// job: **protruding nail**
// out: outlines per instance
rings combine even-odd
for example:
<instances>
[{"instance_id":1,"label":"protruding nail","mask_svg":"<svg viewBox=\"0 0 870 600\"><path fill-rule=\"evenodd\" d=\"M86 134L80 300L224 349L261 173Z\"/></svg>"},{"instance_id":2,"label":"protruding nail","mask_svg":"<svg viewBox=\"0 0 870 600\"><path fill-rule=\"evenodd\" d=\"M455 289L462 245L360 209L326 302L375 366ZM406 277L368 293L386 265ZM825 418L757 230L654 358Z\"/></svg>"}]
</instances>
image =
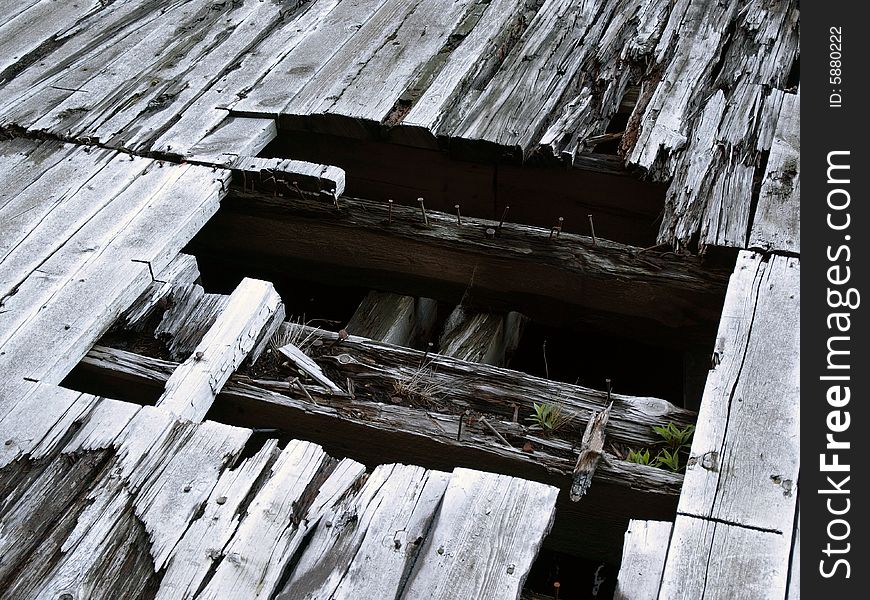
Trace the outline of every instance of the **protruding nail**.
<instances>
[{"instance_id":1,"label":"protruding nail","mask_svg":"<svg viewBox=\"0 0 870 600\"><path fill-rule=\"evenodd\" d=\"M588 214L588 217L590 225L590 229L593 242L594 245L597 245L597 240L594 227L593 216L592 214Z\"/></svg>"},{"instance_id":2,"label":"protruding nail","mask_svg":"<svg viewBox=\"0 0 870 600\"><path fill-rule=\"evenodd\" d=\"M456 204L454 207L456 211L457 221L457 225L462 225L460 210L460 205Z\"/></svg>"},{"instance_id":3,"label":"protruding nail","mask_svg":"<svg viewBox=\"0 0 870 600\"><path fill-rule=\"evenodd\" d=\"M564 219L561 215L558 219L557 231L556 236L558 238L562 230Z\"/></svg>"},{"instance_id":4,"label":"protruding nail","mask_svg":"<svg viewBox=\"0 0 870 600\"><path fill-rule=\"evenodd\" d=\"M611 378L610 380L609 378L605 380L606 383L607 399L609 403L611 400Z\"/></svg>"},{"instance_id":5,"label":"protruding nail","mask_svg":"<svg viewBox=\"0 0 870 600\"><path fill-rule=\"evenodd\" d=\"M424 204L424 200L422 197L417 199L420 206L424 223L425 227L429 225L428 219L426 211Z\"/></svg>"},{"instance_id":6,"label":"protruding nail","mask_svg":"<svg viewBox=\"0 0 870 600\"><path fill-rule=\"evenodd\" d=\"M499 221L498 230L500 231L503 226L505 220L509 210L510 206L506 205L503 211L500 222Z\"/></svg>"},{"instance_id":7,"label":"protruding nail","mask_svg":"<svg viewBox=\"0 0 870 600\"><path fill-rule=\"evenodd\" d=\"M388 225L391 225L392 221L393 203L394 202L392 199L388 199Z\"/></svg>"},{"instance_id":8,"label":"protruding nail","mask_svg":"<svg viewBox=\"0 0 870 600\"><path fill-rule=\"evenodd\" d=\"M495 236L496 230L493 228L488 228L485 230L485 234L487 238L494 238Z\"/></svg>"}]
</instances>

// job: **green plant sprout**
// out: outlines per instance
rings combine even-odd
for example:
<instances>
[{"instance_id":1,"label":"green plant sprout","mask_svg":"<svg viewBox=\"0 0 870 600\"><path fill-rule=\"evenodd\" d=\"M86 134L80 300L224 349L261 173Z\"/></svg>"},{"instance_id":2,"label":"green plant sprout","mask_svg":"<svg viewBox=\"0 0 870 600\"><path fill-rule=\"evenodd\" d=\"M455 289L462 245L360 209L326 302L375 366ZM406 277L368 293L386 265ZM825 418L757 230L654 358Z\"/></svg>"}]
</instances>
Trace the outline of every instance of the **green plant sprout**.
<instances>
[{"instance_id":1,"label":"green plant sprout","mask_svg":"<svg viewBox=\"0 0 870 600\"><path fill-rule=\"evenodd\" d=\"M672 471L677 473L684 468L680 463L680 452L688 452L695 427L694 425L688 425L683 428L678 427L671 422L664 426L652 426L653 431L663 440L657 443L665 446L651 460L649 449L641 451L630 450L626 460L633 463L652 466Z\"/></svg>"},{"instance_id":2,"label":"green plant sprout","mask_svg":"<svg viewBox=\"0 0 870 600\"><path fill-rule=\"evenodd\" d=\"M695 429L695 426L691 424L682 429L678 428L674 423L669 423L665 426L653 426L653 430L663 439L663 443L673 452L677 452L685 447L688 447Z\"/></svg>"},{"instance_id":3,"label":"green plant sprout","mask_svg":"<svg viewBox=\"0 0 870 600\"><path fill-rule=\"evenodd\" d=\"M648 449L642 452L638 451L630 450L626 460L635 464L648 465L650 464L650 453Z\"/></svg>"},{"instance_id":4,"label":"green plant sprout","mask_svg":"<svg viewBox=\"0 0 870 600\"><path fill-rule=\"evenodd\" d=\"M567 414L559 404L546 402L541 404L533 403L533 414L525 420L533 424L529 427L534 430L539 430L548 433L555 432L567 424L573 419L573 415Z\"/></svg>"}]
</instances>

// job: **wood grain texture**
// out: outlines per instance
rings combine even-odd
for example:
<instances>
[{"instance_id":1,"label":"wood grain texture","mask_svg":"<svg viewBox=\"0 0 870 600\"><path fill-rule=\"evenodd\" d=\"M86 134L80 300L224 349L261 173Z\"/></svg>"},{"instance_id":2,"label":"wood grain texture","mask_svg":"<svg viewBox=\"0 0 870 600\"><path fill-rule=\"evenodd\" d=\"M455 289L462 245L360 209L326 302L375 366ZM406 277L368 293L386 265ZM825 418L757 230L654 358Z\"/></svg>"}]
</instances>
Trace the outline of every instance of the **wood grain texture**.
<instances>
[{"instance_id":1,"label":"wood grain texture","mask_svg":"<svg viewBox=\"0 0 870 600\"><path fill-rule=\"evenodd\" d=\"M800 254L800 89L796 94L784 94L782 105L763 180L756 210L753 216L752 230L749 242L750 248L768 251Z\"/></svg>"},{"instance_id":2,"label":"wood grain texture","mask_svg":"<svg viewBox=\"0 0 870 600\"><path fill-rule=\"evenodd\" d=\"M394 345L412 347L420 347L423 341L429 339L434 331L437 314L437 302L427 298L415 298L387 292L370 291L362 301L350 319L345 329L354 335L371 339Z\"/></svg>"},{"instance_id":3,"label":"wood grain texture","mask_svg":"<svg viewBox=\"0 0 870 600\"><path fill-rule=\"evenodd\" d=\"M540 546L532 540L542 540L551 528L555 512L556 488L500 475L486 474L465 469L456 469L451 478L432 530L420 551L421 557L415 565L401 599L431 598L436 599L471 598L494 599L518 598L528 572ZM486 576L474 568L475 564L486 564Z\"/></svg>"},{"instance_id":4,"label":"wood grain texture","mask_svg":"<svg viewBox=\"0 0 870 600\"><path fill-rule=\"evenodd\" d=\"M800 461L799 452L799 365L800 263L798 259L775 256L767 258L745 251L740 254L727 295L716 346L717 364L709 373L695 432L679 507L680 513L791 535L794 517Z\"/></svg>"},{"instance_id":5,"label":"wood grain texture","mask_svg":"<svg viewBox=\"0 0 870 600\"><path fill-rule=\"evenodd\" d=\"M785 597L789 563L790 535L767 532L682 515L678 515L675 521L658 598L673 600L724 600L734 598L780 599Z\"/></svg>"},{"instance_id":6,"label":"wood grain texture","mask_svg":"<svg viewBox=\"0 0 870 600\"><path fill-rule=\"evenodd\" d=\"M283 303L271 283L245 278L234 291L224 309L194 351L193 355L180 365L167 382L165 392L158 401L158 405L171 411L183 418L198 421L202 420L210 408L215 396L230 376L247 357L263 334L263 329L273 322L273 316L279 311L283 317ZM264 337L271 337L270 333Z\"/></svg>"},{"instance_id":7,"label":"wood grain texture","mask_svg":"<svg viewBox=\"0 0 870 600\"><path fill-rule=\"evenodd\" d=\"M460 305L453 310L445 323L438 342L438 353L471 362L480 362L495 366L506 367L518 345L527 319L515 311L504 315L469 310Z\"/></svg>"},{"instance_id":8,"label":"wood grain texture","mask_svg":"<svg viewBox=\"0 0 870 600\"><path fill-rule=\"evenodd\" d=\"M669 522L631 520L625 535L625 540L614 600L641 600L658 598L661 579L673 524Z\"/></svg>"}]
</instances>

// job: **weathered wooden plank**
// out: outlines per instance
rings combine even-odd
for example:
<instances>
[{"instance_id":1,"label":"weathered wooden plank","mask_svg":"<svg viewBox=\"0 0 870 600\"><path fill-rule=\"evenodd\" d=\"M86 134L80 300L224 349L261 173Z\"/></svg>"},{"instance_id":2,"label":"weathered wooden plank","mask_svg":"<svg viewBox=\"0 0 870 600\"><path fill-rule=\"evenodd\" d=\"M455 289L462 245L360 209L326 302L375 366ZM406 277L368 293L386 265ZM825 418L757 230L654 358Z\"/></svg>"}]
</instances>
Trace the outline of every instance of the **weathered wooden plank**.
<instances>
[{"instance_id":1,"label":"weathered wooden plank","mask_svg":"<svg viewBox=\"0 0 870 600\"><path fill-rule=\"evenodd\" d=\"M415 298L387 292L370 291L362 301L345 328L349 333L390 344L411 347L421 347L432 334L437 316L437 302L428 298Z\"/></svg>"},{"instance_id":2,"label":"weathered wooden plank","mask_svg":"<svg viewBox=\"0 0 870 600\"><path fill-rule=\"evenodd\" d=\"M535 7L532 3L513 0L495 0L482 7L483 11L478 20L471 24L468 31L460 31L462 40L450 53L440 70L423 90L411 90L420 98L411 97L412 107L401 120L402 128L392 133L394 139L437 148L435 133L442 120L450 116L454 106L461 104L465 95L474 93L474 86L491 79L506 55L524 29Z\"/></svg>"},{"instance_id":3,"label":"weathered wooden plank","mask_svg":"<svg viewBox=\"0 0 870 600\"><path fill-rule=\"evenodd\" d=\"M5 296L17 287L36 269L41 267L55 252L62 251L64 245L75 238L80 238L79 231L87 227L91 245L99 239L93 232L94 226L86 227L91 219L103 220L98 214L134 184L153 161L145 159L120 156L116 153L97 149L92 151L77 153L82 161L75 167L70 159L62 163L67 169L49 171L3 209L4 225L0 229L3 239L0 249L0 279L4 284L0 290L0 296Z\"/></svg>"},{"instance_id":4,"label":"weathered wooden plank","mask_svg":"<svg viewBox=\"0 0 870 600\"><path fill-rule=\"evenodd\" d=\"M275 121L270 118L248 118L227 116L217 127L206 135L188 150L187 156L190 161L218 165L226 167L230 166L241 156L256 156L272 141L277 137L277 127ZM166 152L174 152L170 144L166 148Z\"/></svg>"},{"instance_id":5,"label":"weathered wooden plank","mask_svg":"<svg viewBox=\"0 0 870 600\"><path fill-rule=\"evenodd\" d=\"M242 518L241 513L257 490L258 481L271 466L280 453L275 440L270 440L253 456L234 469L224 470L204 506L202 515L191 523L176 546L172 549L156 598L160 600L192 599L208 577L214 564L220 560L224 548L235 532Z\"/></svg>"},{"instance_id":6,"label":"weathered wooden plank","mask_svg":"<svg viewBox=\"0 0 870 600\"><path fill-rule=\"evenodd\" d=\"M19 2L9 2L10 7L17 5L20 11L0 20L0 79L2 79L4 71L38 48L42 44L48 42L54 37L62 34L69 35L70 31L63 31L70 27L75 31L74 25L85 16L101 8L100 2L93 0L74 4L45 0L26 6Z\"/></svg>"},{"instance_id":7,"label":"weathered wooden plank","mask_svg":"<svg viewBox=\"0 0 870 600\"><path fill-rule=\"evenodd\" d=\"M294 440L289 443L271 469L271 477L257 494L232 539L224 549L224 556L206 587L197 595L197 599L245 599L272 596L287 566L310 529L316 525L320 514L325 506L339 499L366 471L361 464L346 460L336 466L324 453L320 447L313 444Z\"/></svg>"},{"instance_id":8,"label":"weathered wooden plank","mask_svg":"<svg viewBox=\"0 0 870 600\"><path fill-rule=\"evenodd\" d=\"M299 36L285 36L284 48L280 49L277 60L267 69L263 69L264 75L261 81L233 106L234 112L245 115L265 115L276 117L281 113L291 99L299 93L313 77L327 66L335 55L340 52L352 37L359 35L359 31L388 0L317 1L312 9L301 18L296 26L301 31Z\"/></svg>"},{"instance_id":9,"label":"weathered wooden plank","mask_svg":"<svg viewBox=\"0 0 870 600\"><path fill-rule=\"evenodd\" d=\"M299 370L305 373L325 389L331 393L337 393L342 394L343 390L336 385L327 377L323 373L321 369L316 363L294 344L288 343L277 349L284 356Z\"/></svg>"},{"instance_id":10,"label":"weathered wooden plank","mask_svg":"<svg viewBox=\"0 0 870 600\"><path fill-rule=\"evenodd\" d=\"M680 514L707 517L769 531L790 532L793 526L800 461L799 448L799 365L800 263L798 259L774 256L769 259L744 250L740 255L729 287L716 344L716 365L709 373L695 432L679 507Z\"/></svg>"},{"instance_id":11,"label":"weathered wooden plank","mask_svg":"<svg viewBox=\"0 0 870 600\"><path fill-rule=\"evenodd\" d=\"M73 271L63 267L64 286L52 288L50 298L46 298L39 282L33 284L41 299L37 306L25 306L3 313L0 333L5 337L0 360L7 372L7 378L0 386L0 403L4 402L6 392L15 387L25 378L55 383L61 380L119 315L152 281L152 272L160 272L218 208L219 189L227 175L199 167L182 166L170 168L172 185L166 185L155 195L149 195L147 203L101 248ZM19 290L5 305L22 302L33 297ZM15 319L17 326L11 333L5 324L7 318ZM154 230L163 232L155 237Z\"/></svg>"},{"instance_id":12,"label":"weathered wooden plank","mask_svg":"<svg viewBox=\"0 0 870 600\"><path fill-rule=\"evenodd\" d=\"M326 21L327 16L336 5L348 7L357 2L330 0L319 0L315 2L308 2L299 7L305 12L295 13L268 33L255 49L238 57L234 63L227 68L216 82L187 107L170 127L151 144L152 150L188 156L196 144L218 128L227 116L227 109L234 105L241 106L248 98L255 99L267 88L272 77L280 77L282 59L293 52L299 43L320 30L328 35L319 42L309 47L312 51L330 53L336 50L338 46L330 36L342 35L348 36L353 33L352 21L342 28L332 29ZM293 93L281 82L277 93L282 106ZM296 76L306 73L306 68L297 57L290 61L289 69L297 68ZM241 111L252 113L244 116L258 116L269 111ZM322 64L316 57L310 64L312 69ZM351 10L350 17L359 17Z\"/></svg>"},{"instance_id":13,"label":"weathered wooden plank","mask_svg":"<svg viewBox=\"0 0 870 600\"><path fill-rule=\"evenodd\" d=\"M273 261L285 268L290 260L296 269L315 279L333 282L339 276L345 285L388 286L394 291L455 302L472 285L475 302L519 311L540 322L563 326L580 321L599 329L609 329L624 337L626 330L683 346L697 341L708 345L718 319L725 282L724 271L703 266L697 257L662 255L611 242L564 232L557 236L542 228L506 223L499 229L493 221L463 217L460 226L455 216L427 210L428 228L423 224L420 209L395 205L390 224L387 207L373 202L343 199L338 212L332 205L302 199L289 202L263 195L233 192L222 203L222 211L197 240L199 247L259 261ZM508 295L511 306L503 306Z\"/></svg>"},{"instance_id":14,"label":"weathered wooden plank","mask_svg":"<svg viewBox=\"0 0 870 600\"><path fill-rule=\"evenodd\" d=\"M271 191L275 197L279 194L286 197L297 198L304 197L306 192L312 193L316 196L325 195L337 200L344 193L346 177L344 170L333 166L289 159L265 158L243 155L230 162L228 166L233 169L236 183L241 184L243 189Z\"/></svg>"},{"instance_id":15,"label":"weathered wooden plank","mask_svg":"<svg viewBox=\"0 0 870 600\"><path fill-rule=\"evenodd\" d=\"M179 366L167 383L165 392L158 401L158 405L186 419L200 422L208 411L216 395L232 373L236 370L254 348L267 325L273 322L273 315L280 312L283 317L283 303L271 283L245 278L233 292L225 308L205 335L192 356Z\"/></svg>"},{"instance_id":16,"label":"weathered wooden plank","mask_svg":"<svg viewBox=\"0 0 870 600\"><path fill-rule=\"evenodd\" d=\"M661 579L673 524L669 522L631 520L625 535L625 541L614 600L638 600L658 598Z\"/></svg>"},{"instance_id":17,"label":"weathered wooden plank","mask_svg":"<svg viewBox=\"0 0 870 600\"><path fill-rule=\"evenodd\" d=\"M209 497L225 466L239 456L251 434L250 430L207 421L198 425L175 452L162 460L161 468L142 487L134 500L135 512L144 525L150 541L149 551L156 571L162 570L172 551L184 534L190 521L198 517L203 504ZM150 432L143 428L138 434L146 435Z\"/></svg>"},{"instance_id":18,"label":"weathered wooden plank","mask_svg":"<svg viewBox=\"0 0 870 600\"><path fill-rule=\"evenodd\" d=\"M121 328L133 331L143 331L151 317L157 312L165 309L172 300L173 296L181 290L182 286L193 286L200 275L196 258L186 254L179 254L160 273L156 274L154 280L147 289L119 318L115 326Z\"/></svg>"},{"instance_id":19,"label":"weathered wooden plank","mask_svg":"<svg viewBox=\"0 0 870 600\"><path fill-rule=\"evenodd\" d=\"M578 458L573 473L570 494L571 501L577 502L587 493L600 460L604 457L604 444L606 436L606 428L612 406L612 401L608 406L599 412L593 414L588 421L582 437Z\"/></svg>"},{"instance_id":20,"label":"weathered wooden plank","mask_svg":"<svg viewBox=\"0 0 870 600\"><path fill-rule=\"evenodd\" d=\"M781 99L796 55L798 43L798 3L786 1L773 6L760 2L746 3L738 2L713 3L687 0L676 4L656 50L656 69L663 73L648 102L638 103L635 129L624 144L629 162L649 170L655 178L672 179L658 239L687 245L697 236L701 248L708 244L744 247L747 242L753 186L762 155L770 146Z\"/></svg>"},{"instance_id":21,"label":"weathered wooden plank","mask_svg":"<svg viewBox=\"0 0 870 600\"><path fill-rule=\"evenodd\" d=\"M517 347L527 319L515 311L504 315L470 310L459 304L449 316L439 337L438 353L471 362L480 362L500 367L509 365L510 359Z\"/></svg>"},{"instance_id":22,"label":"weathered wooden plank","mask_svg":"<svg viewBox=\"0 0 870 600\"><path fill-rule=\"evenodd\" d=\"M431 532L425 540L401 598L407 599L418 598L448 599L463 598L498 599L518 598L525 579L546 535L552 526L558 489L549 486L504 476L483 473L466 469L456 469L451 478ZM486 564L491 568L475 569L475 564Z\"/></svg>"},{"instance_id":23,"label":"weathered wooden plank","mask_svg":"<svg viewBox=\"0 0 870 600\"><path fill-rule=\"evenodd\" d=\"M111 448L118 437L140 410L140 406L127 402L104 398L99 398L92 406L86 417L82 420L81 427L77 429L71 439L63 449L63 453L72 454Z\"/></svg>"},{"instance_id":24,"label":"weathered wooden plank","mask_svg":"<svg viewBox=\"0 0 870 600\"><path fill-rule=\"evenodd\" d=\"M781 599L785 597L789 562L790 536L682 515L678 515L675 521L658 597L676 600L726 600L736 598Z\"/></svg>"},{"instance_id":25,"label":"weathered wooden plank","mask_svg":"<svg viewBox=\"0 0 870 600\"><path fill-rule=\"evenodd\" d=\"M416 558L421 542L425 538L448 484L449 474L412 466L396 465L382 465L375 469L357 494L349 496L326 510L278 599L289 600L300 598L345 600L356 598L395 598Z\"/></svg>"},{"instance_id":26,"label":"weathered wooden plank","mask_svg":"<svg viewBox=\"0 0 870 600\"><path fill-rule=\"evenodd\" d=\"M781 111L776 126L776 130L759 196L757 207L753 217L749 247L766 251L776 251L800 254L800 89L796 94L784 94Z\"/></svg>"}]
</instances>

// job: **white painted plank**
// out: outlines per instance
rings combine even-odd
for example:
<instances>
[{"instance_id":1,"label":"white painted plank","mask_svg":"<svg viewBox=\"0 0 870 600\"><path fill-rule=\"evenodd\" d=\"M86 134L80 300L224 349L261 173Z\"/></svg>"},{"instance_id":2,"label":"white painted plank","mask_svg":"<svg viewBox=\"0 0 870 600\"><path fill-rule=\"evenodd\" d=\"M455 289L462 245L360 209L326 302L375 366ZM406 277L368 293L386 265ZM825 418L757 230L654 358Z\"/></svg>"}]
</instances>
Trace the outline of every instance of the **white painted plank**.
<instances>
[{"instance_id":1,"label":"white painted plank","mask_svg":"<svg viewBox=\"0 0 870 600\"><path fill-rule=\"evenodd\" d=\"M749 246L766 251L779 251L800 254L800 91L796 95L785 93L759 197L753 220Z\"/></svg>"},{"instance_id":2,"label":"white painted plank","mask_svg":"<svg viewBox=\"0 0 870 600\"><path fill-rule=\"evenodd\" d=\"M668 547L669 540L673 524L669 522L631 520L625 535L621 564L614 596L614 600L640 600L657 598Z\"/></svg>"},{"instance_id":3,"label":"white painted plank","mask_svg":"<svg viewBox=\"0 0 870 600\"><path fill-rule=\"evenodd\" d=\"M359 598L395 598L427 532L450 479L449 474L406 465L381 465L374 470L358 493L327 509L282 592L276 600L291 600L299 598L330 600L349 600Z\"/></svg>"},{"instance_id":4,"label":"white painted plank","mask_svg":"<svg viewBox=\"0 0 870 600\"><path fill-rule=\"evenodd\" d=\"M165 390L158 401L158 405L171 411L183 418L195 421L202 420L223 385L251 352L264 329L278 311L283 311L281 300L271 283L245 278L231 295L228 304L199 344L191 357L179 366L167 382Z\"/></svg>"},{"instance_id":5,"label":"white painted plank","mask_svg":"<svg viewBox=\"0 0 870 600\"><path fill-rule=\"evenodd\" d=\"M306 535L315 525L324 507L340 498L364 472L364 467L352 461L342 461L322 485L318 478L330 461L319 446L294 440L289 443L271 469L272 475L255 497L236 533L224 550L224 557L204 590L197 596L198 600L249 600L255 598L271 598L289 562L296 552ZM314 499L305 511L305 499L309 497Z\"/></svg>"},{"instance_id":6,"label":"white painted plank","mask_svg":"<svg viewBox=\"0 0 870 600\"><path fill-rule=\"evenodd\" d=\"M800 284L800 261L775 255L768 260L744 250L739 257L728 288L717 338L715 360L719 362L708 375L678 509L681 514L712 518L766 530L790 532L793 526L800 461L799 450Z\"/></svg>"},{"instance_id":7,"label":"white painted plank","mask_svg":"<svg viewBox=\"0 0 870 600\"><path fill-rule=\"evenodd\" d=\"M732 600L736 598L780 600L785 597L789 561L790 535L784 535L678 515L675 522L658 598L673 600Z\"/></svg>"},{"instance_id":8,"label":"white painted plank","mask_svg":"<svg viewBox=\"0 0 870 600\"><path fill-rule=\"evenodd\" d=\"M452 476L431 532L427 538L402 596L402 600L421 599L434 600L464 598L503 600L519 597L522 586L541 545L552 524L558 488L501 475L483 473L466 469L455 469Z\"/></svg>"}]
</instances>

